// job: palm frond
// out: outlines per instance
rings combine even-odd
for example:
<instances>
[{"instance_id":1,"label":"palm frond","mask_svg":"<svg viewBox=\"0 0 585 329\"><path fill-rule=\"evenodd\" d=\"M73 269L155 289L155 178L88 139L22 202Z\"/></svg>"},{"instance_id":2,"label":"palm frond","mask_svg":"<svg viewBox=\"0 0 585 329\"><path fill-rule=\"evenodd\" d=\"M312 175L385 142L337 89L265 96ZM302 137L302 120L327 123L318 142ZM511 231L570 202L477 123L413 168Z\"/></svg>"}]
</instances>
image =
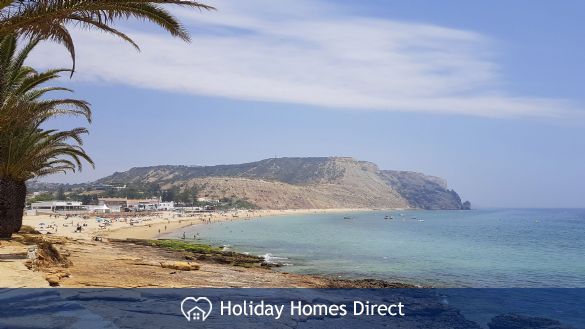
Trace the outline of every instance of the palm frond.
<instances>
[{"instance_id":1,"label":"palm frond","mask_svg":"<svg viewBox=\"0 0 585 329\"><path fill-rule=\"evenodd\" d=\"M71 71L63 69L55 69L39 72L25 65L26 59L32 49L38 44L38 40L32 40L17 50L17 38L13 35L0 37L0 177L9 177L18 181L25 181L29 179L55 173L81 170L84 161L94 166L93 162L82 147L83 141L82 136L88 133L87 128L77 128L69 130L42 129L42 125L48 120L60 116L80 116L91 122L91 109L88 102L71 98L53 98L47 97L54 92L72 92L67 88L45 85L47 83L59 77L60 73Z\"/></svg>"},{"instance_id":2,"label":"palm frond","mask_svg":"<svg viewBox=\"0 0 585 329\"><path fill-rule=\"evenodd\" d=\"M11 1L1 0L0 5L0 36L15 34L29 38L33 40L40 39L50 40L64 45L70 54L75 70L75 47L68 26L74 25L86 29L95 29L118 37L127 42L138 49L138 45L126 34L114 28L113 25L122 20L134 19L149 22L162 28L172 35L186 41L190 40L188 32L178 19L168 12L164 7L173 6L192 8L203 10L214 10L214 7L191 0L41 0L15 0Z\"/></svg>"}]
</instances>

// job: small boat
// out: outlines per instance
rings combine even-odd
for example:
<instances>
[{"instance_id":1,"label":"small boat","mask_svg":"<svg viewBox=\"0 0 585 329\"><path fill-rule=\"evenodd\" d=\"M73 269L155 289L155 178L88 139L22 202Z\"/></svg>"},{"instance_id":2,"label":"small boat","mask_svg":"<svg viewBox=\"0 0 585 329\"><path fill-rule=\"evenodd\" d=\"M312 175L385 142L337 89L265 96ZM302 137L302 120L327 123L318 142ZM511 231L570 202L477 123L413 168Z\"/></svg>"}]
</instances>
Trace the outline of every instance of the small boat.
<instances>
[{"instance_id":1,"label":"small boat","mask_svg":"<svg viewBox=\"0 0 585 329\"><path fill-rule=\"evenodd\" d=\"M342 218L347 219L351 219L351 217L345 216Z\"/></svg>"},{"instance_id":2,"label":"small boat","mask_svg":"<svg viewBox=\"0 0 585 329\"><path fill-rule=\"evenodd\" d=\"M387 215L383 218L385 219L389 219L391 218Z\"/></svg>"}]
</instances>

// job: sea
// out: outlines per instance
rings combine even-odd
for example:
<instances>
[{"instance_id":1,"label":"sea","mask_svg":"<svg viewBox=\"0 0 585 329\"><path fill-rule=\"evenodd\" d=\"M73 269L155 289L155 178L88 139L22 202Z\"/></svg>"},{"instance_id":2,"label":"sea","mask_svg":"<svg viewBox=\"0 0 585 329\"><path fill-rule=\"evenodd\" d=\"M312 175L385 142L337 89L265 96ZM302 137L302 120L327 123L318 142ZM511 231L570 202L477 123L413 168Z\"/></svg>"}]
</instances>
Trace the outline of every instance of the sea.
<instances>
[{"instance_id":1,"label":"sea","mask_svg":"<svg viewBox=\"0 0 585 329\"><path fill-rule=\"evenodd\" d=\"M168 234L166 238L181 239L184 232L187 240L221 246L231 250L262 256L269 262L281 265L277 270L293 273L318 275L350 279L378 279L438 287L507 288L585 288L585 209L482 209L465 211L377 211L277 216L197 225Z\"/></svg>"}]
</instances>

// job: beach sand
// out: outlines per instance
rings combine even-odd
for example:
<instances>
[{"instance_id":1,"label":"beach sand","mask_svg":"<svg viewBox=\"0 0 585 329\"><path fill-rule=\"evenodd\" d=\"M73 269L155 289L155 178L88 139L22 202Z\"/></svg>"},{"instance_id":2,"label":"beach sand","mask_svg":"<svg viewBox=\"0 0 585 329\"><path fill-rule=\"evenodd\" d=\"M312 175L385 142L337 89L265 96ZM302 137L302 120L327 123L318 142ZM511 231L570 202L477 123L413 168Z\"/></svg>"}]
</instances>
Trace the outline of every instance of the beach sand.
<instances>
[{"instance_id":1,"label":"beach sand","mask_svg":"<svg viewBox=\"0 0 585 329\"><path fill-rule=\"evenodd\" d=\"M134 239L155 239L160 235L174 231L187 226L210 222L230 221L263 217L327 213L343 213L359 211L365 211L369 209L359 209L349 208L347 209L301 209L279 210L245 210L197 214L192 216L179 216L172 211L158 212L154 214L145 214L139 217L140 222L131 224L132 214L120 213L107 214L109 218L118 218L109 225L102 229L96 218L107 216L91 215L87 220L79 216L71 216L67 219L63 216L56 217L44 214L33 216L24 216L23 224L38 230L51 226L52 228L45 229L49 234L77 239L90 239L96 236L100 236L121 239L129 238ZM78 224L83 225L80 233L75 231Z\"/></svg>"},{"instance_id":2,"label":"beach sand","mask_svg":"<svg viewBox=\"0 0 585 329\"><path fill-rule=\"evenodd\" d=\"M142 216L139 222L130 224L130 217L125 218L123 213L117 214L117 220L112 219L112 224L104 228L94 215L86 219L76 216L67 218L44 215L28 216L24 217L24 224L38 230L43 229L51 234L16 234L14 241L0 241L0 270L3 274L0 279L0 287L47 287L49 282L52 286L71 287L327 287L352 286L351 282L311 276L289 274L262 267L243 267L203 260L194 260L185 252L124 242L127 239L155 239L159 236L192 225L270 216L281 216L320 213L345 213L355 211L367 211L367 209L296 209L292 210L269 210L239 211L198 215L181 217L172 212L164 212ZM26 268L27 260L21 256L34 244L29 241L41 241L48 242L58 250L61 255L66 255L67 262L45 264L32 269ZM200 269L191 271L171 270L162 266L163 263L186 263L195 262ZM75 232L78 224L82 226L82 232Z\"/></svg>"}]
</instances>

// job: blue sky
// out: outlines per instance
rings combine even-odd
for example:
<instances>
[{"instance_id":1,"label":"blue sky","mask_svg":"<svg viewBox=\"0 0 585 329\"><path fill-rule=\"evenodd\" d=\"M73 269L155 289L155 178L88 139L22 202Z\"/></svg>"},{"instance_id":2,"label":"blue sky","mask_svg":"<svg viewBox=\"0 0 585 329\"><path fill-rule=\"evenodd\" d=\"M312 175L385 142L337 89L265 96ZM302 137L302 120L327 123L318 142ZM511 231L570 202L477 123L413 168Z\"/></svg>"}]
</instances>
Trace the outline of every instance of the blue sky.
<instances>
[{"instance_id":1,"label":"blue sky","mask_svg":"<svg viewBox=\"0 0 585 329\"><path fill-rule=\"evenodd\" d=\"M141 53L108 36L77 30L78 71L72 79L62 79L62 83L75 89L75 96L86 99L93 104L94 120L85 146L96 162L96 169L68 175L48 177L46 181L73 182L88 181L135 166L163 164L191 164L206 165L247 162L277 156L349 156L377 163L383 169L415 170L446 178L462 197L484 207L585 207L585 138L582 88L585 84L583 23L578 16L585 6L579 2L507 1L484 3L464 1L298 1L210 1L219 10L211 13L176 11L193 33L191 45L167 37L161 32L133 24L124 27L141 44ZM38 66L68 65L66 53L59 47L48 45L38 50L30 64ZM60 120L54 125L67 128L79 122Z\"/></svg>"}]
</instances>

